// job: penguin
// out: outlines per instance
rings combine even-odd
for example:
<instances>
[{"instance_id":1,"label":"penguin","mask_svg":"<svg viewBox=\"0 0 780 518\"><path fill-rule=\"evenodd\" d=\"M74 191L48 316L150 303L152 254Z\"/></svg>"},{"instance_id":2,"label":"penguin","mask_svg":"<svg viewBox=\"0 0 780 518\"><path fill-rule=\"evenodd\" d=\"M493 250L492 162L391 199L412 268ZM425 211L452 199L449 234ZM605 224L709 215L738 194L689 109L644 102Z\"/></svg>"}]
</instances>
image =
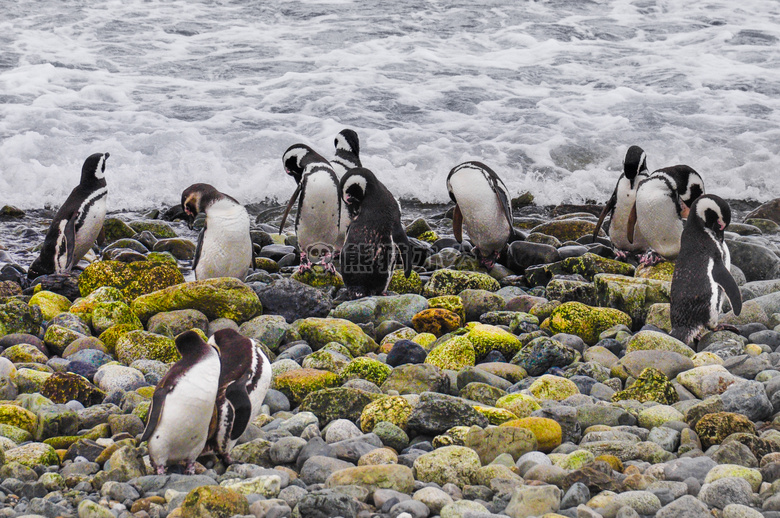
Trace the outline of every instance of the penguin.
<instances>
[{"instance_id":1,"label":"penguin","mask_svg":"<svg viewBox=\"0 0 780 518\"><path fill-rule=\"evenodd\" d=\"M335 137L334 144L336 150L335 157L331 162L334 171L340 179L348 170L358 167L363 167L359 155L359 138L356 132L350 129L344 129Z\"/></svg>"},{"instance_id":2,"label":"penguin","mask_svg":"<svg viewBox=\"0 0 780 518\"><path fill-rule=\"evenodd\" d=\"M339 190L339 181L331 165L326 159L304 144L295 144L286 150L282 159L286 173L294 178L298 185L289 201L281 221L280 230L281 234L289 212L300 195L299 207L295 223L295 227L300 251L300 272L311 269L313 257L324 266L327 271L336 272L332 262L333 253L340 249L343 243L339 238L340 229L341 205Z\"/></svg>"},{"instance_id":3,"label":"penguin","mask_svg":"<svg viewBox=\"0 0 780 518\"><path fill-rule=\"evenodd\" d=\"M453 230L455 238L458 242L462 242L462 227L464 223L469 236L475 247L476 256L482 266L489 270L493 267L500 254L514 234L512 210L509 194L505 184L491 168L480 162L471 161L455 166L449 173L447 179L447 187L451 200L456 203L453 218Z\"/></svg>"},{"instance_id":4,"label":"penguin","mask_svg":"<svg viewBox=\"0 0 780 518\"><path fill-rule=\"evenodd\" d=\"M703 195L693 202L688 220L682 233L680 251L675 264L671 288L671 305L670 309L672 329L671 335L687 344L701 337L705 329L718 330L717 322L726 294L735 315L741 314L742 302L740 290L730 271L731 261L728 247L724 240L724 232L730 223L731 214L729 205L716 195Z\"/></svg>"},{"instance_id":5,"label":"penguin","mask_svg":"<svg viewBox=\"0 0 780 518\"><path fill-rule=\"evenodd\" d=\"M218 277L233 277L244 280L250 268L254 267L254 252L250 234L250 219L247 211L237 200L217 190L209 184L198 183L190 186L182 193L181 204L191 230L195 219L200 212L206 212L205 225L199 236L192 268L195 273L196 280L200 280Z\"/></svg>"},{"instance_id":6,"label":"penguin","mask_svg":"<svg viewBox=\"0 0 780 518\"><path fill-rule=\"evenodd\" d=\"M674 261L680 251L680 239L683 229L683 219L687 217L692 203L705 192L702 177L693 169L686 165L677 165L657 170L639 184L634 205L629 216L627 232L627 238L630 243L645 241L647 245L646 253L639 259L642 264L652 265L664 260Z\"/></svg>"},{"instance_id":7,"label":"penguin","mask_svg":"<svg viewBox=\"0 0 780 518\"><path fill-rule=\"evenodd\" d=\"M649 173L646 163L646 153L641 147L634 145L627 150L623 164L623 171L610 198L601 213L593 234L593 241L597 237L606 216L611 214L611 220L609 230L609 235L616 252L617 258L624 258L626 255L625 251L631 252L639 250L646 251L647 245L637 233L633 243L629 242L627 238L627 232L628 220L635 201L637 188L640 182L648 177Z\"/></svg>"},{"instance_id":8,"label":"penguin","mask_svg":"<svg viewBox=\"0 0 780 518\"><path fill-rule=\"evenodd\" d=\"M411 273L412 263L412 249L401 221L399 205L394 197L370 170L361 167L352 169L343 176L340 182L341 199L346 205L351 219L341 257L342 276L348 292L355 298L365 296L386 294L396 262L396 246L405 251L404 266L404 275L408 278Z\"/></svg>"},{"instance_id":9,"label":"penguin","mask_svg":"<svg viewBox=\"0 0 780 518\"><path fill-rule=\"evenodd\" d=\"M219 378L219 388L216 400L216 428L210 436L206 446L206 451L212 451L218 454L227 465L231 463L230 452L251 421L259 414L266 394L270 387L272 371L269 360L254 340L245 337L232 329L218 330L208 341L220 351L221 363Z\"/></svg>"},{"instance_id":10,"label":"penguin","mask_svg":"<svg viewBox=\"0 0 780 518\"><path fill-rule=\"evenodd\" d=\"M80 183L72 191L55 216L46 235L39 257L33 262L28 271L28 279L32 281L41 275L67 273L75 266L92 246L102 230L106 212L106 200L108 192L105 176L106 160L111 156L107 152L90 155L83 164Z\"/></svg>"},{"instance_id":11,"label":"penguin","mask_svg":"<svg viewBox=\"0 0 780 518\"><path fill-rule=\"evenodd\" d=\"M220 367L220 355L216 348L206 342L194 331L186 331L175 338L176 346L182 358L172 366L155 388L146 426L140 441L148 441L148 449L151 462L157 474L163 475L167 466L185 461L187 474L194 474L194 463L206 443L219 387Z\"/></svg>"}]
</instances>

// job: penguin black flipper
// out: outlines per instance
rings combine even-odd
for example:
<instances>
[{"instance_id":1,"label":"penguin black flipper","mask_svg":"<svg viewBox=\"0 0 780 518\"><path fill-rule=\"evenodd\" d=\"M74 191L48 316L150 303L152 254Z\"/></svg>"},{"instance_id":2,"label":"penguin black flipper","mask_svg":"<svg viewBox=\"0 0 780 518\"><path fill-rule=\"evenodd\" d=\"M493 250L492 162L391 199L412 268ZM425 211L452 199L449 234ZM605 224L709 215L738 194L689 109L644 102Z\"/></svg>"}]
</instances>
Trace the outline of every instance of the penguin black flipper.
<instances>
[{"instance_id":1,"label":"penguin black flipper","mask_svg":"<svg viewBox=\"0 0 780 518\"><path fill-rule=\"evenodd\" d=\"M742 300L741 293L737 284L730 272L726 268L723 262L718 261L713 267L712 274L714 281L723 288L731 304L734 314L738 316L741 312L742 306Z\"/></svg>"},{"instance_id":2,"label":"penguin black flipper","mask_svg":"<svg viewBox=\"0 0 780 518\"><path fill-rule=\"evenodd\" d=\"M633 244L634 240L635 227L637 222L637 209L636 204L634 204L630 213L627 226L627 238L629 242Z\"/></svg>"},{"instance_id":3,"label":"penguin black flipper","mask_svg":"<svg viewBox=\"0 0 780 518\"><path fill-rule=\"evenodd\" d=\"M58 238L55 253L58 254L55 260L62 270L68 271L73 267L74 259L74 254L76 242L76 232L75 228L76 224L77 214L72 214L65 225L63 232Z\"/></svg>"},{"instance_id":4,"label":"penguin black flipper","mask_svg":"<svg viewBox=\"0 0 780 518\"><path fill-rule=\"evenodd\" d=\"M511 201L510 201L505 187L498 177L499 176L490 176L492 187L500 203L510 228L513 230L513 221L511 205Z\"/></svg>"},{"instance_id":5,"label":"penguin black flipper","mask_svg":"<svg viewBox=\"0 0 780 518\"><path fill-rule=\"evenodd\" d=\"M609 215L613 215L617 202L617 187L606 204L600 215L592 236L594 243L602 226L604 219Z\"/></svg>"},{"instance_id":6,"label":"penguin black flipper","mask_svg":"<svg viewBox=\"0 0 780 518\"><path fill-rule=\"evenodd\" d=\"M456 203L454 210L453 217L453 230L454 236L457 242L460 243L462 242L462 229L463 217L462 213L458 204Z\"/></svg>"},{"instance_id":7,"label":"penguin black flipper","mask_svg":"<svg viewBox=\"0 0 780 518\"><path fill-rule=\"evenodd\" d=\"M202 248L204 237L206 230L206 226L204 223L204 227L199 234L192 266L192 271L194 272L197 266L201 256L202 252Z\"/></svg>"},{"instance_id":8,"label":"penguin black flipper","mask_svg":"<svg viewBox=\"0 0 780 518\"><path fill-rule=\"evenodd\" d=\"M247 391L247 383L251 376L251 371L246 371L248 372L237 381L229 385L226 391L225 396L232 405L234 413L233 423L230 434L230 440L237 440L244 432L248 426L252 411L252 404Z\"/></svg>"},{"instance_id":9,"label":"penguin black flipper","mask_svg":"<svg viewBox=\"0 0 780 518\"><path fill-rule=\"evenodd\" d=\"M412 246L410 246L406 232L398 220L394 226L392 237L396 245L405 253L404 262L404 274L407 279L410 276L412 268L413 254Z\"/></svg>"},{"instance_id":10,"label":"penguin black flipper","mask_svg":"<svg viewBox=\"0 0 780 518\"><path fill-rule=\"evenodd\" d=\"M279 233L281 234L283 230L286 220L302 189L303 182L299 182L297 186L289 201L281 220Z\"/></svg>"},{"instance_id":11,"label":"penguin black flipper","mask_svg":"<svg viewBox=\"0 0 780 518\"><path fill-rule=\"evenodd\" d=\"M167 394L172 390L173 386L169 385L168 386L158 387L154 392L145 429L140 441L141 442L147 441L152 435L157 425L162 414Z\"/></svg>"}]
</instances>

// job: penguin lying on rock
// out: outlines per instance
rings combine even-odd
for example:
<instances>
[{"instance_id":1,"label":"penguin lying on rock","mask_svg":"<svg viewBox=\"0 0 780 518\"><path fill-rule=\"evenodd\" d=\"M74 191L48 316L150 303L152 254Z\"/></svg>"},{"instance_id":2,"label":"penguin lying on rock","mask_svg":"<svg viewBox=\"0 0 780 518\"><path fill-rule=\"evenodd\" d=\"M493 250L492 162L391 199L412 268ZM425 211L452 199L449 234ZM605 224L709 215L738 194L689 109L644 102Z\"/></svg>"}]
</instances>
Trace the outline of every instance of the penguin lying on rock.
<instances>
[{"instance_id":1,"label":"penguin lying on rock","mask_svg":"<svg viewBox=\"0 0 780 518\"><path fill-rule=\"evenodd\" d=\"M675 265L671 288L671 304L670 311L672 328L671 335L687 344L701 337L705 330L718 330L717 324L724 300L723 294L728 298L735 315L739 315L742 307L741 291L730 272L730 253L724 239L724 232L730 222L730 207L725 201L714 195L703 195L693 203L688 220L682 234L680 250Z\"/></svg>"},{"instance_id":2,"label":"penguin lying on rock","mask_svg":"<svg viewBox=\"0 0 780 518\"><path fill-rule=\"evenodd\" d=\"M68 273L81 259L94 244L103 227L106 211L107 186L104 173L109 153L97 153L88 157L83 164L80 183L70 194L55 216L46 235L39 257L32 263L27 274L30 281L42 275Z\"/></svg>"},{"instance_id":3,"label":"penguin lying on rock","mask_svg":"<svg viewBox=\"0 0 780 518\"><path fill-rule=\"evenodd\" d=\"M514 234L511 202L506 186L494 171L481 162L465 162L453 168L449 173L447 180L447 187L451 200L456 203L453 216L453 232L457 241L462 243L462 226L465 225L470 238L475 246L474 250L477 258L482 266L491 269Z\"/></svg>"}]
</instances>

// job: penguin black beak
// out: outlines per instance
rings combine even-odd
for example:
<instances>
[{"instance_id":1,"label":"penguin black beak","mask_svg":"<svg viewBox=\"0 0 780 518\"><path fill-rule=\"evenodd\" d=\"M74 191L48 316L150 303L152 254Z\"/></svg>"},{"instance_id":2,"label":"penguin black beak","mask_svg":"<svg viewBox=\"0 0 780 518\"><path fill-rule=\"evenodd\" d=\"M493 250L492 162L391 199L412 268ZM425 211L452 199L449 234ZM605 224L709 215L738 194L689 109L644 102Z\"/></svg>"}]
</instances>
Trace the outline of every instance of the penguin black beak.
<instances>
[{"instance_id":1,"label":"penguin black beak","mask_svg":"<svg viewBox=\"0 0 780 518\"><path fill-rule=\"evenodd\" d=\"M196 218L195 214L185 209L185 213L187 225L190 230L193 230L194 226L194 222Z\"/></svg>"}]
</instances>

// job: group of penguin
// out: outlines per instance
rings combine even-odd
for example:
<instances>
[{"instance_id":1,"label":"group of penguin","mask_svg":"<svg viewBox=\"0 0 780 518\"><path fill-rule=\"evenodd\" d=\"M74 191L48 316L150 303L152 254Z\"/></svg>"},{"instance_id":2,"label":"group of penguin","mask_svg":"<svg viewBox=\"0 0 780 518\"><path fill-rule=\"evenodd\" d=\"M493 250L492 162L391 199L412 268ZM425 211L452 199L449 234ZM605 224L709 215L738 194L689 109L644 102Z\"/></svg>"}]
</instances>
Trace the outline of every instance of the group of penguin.
<instances>
[{"instance_id":1,"label":"group of penguin","mask_svg":"<svg viewBox=\"0 0 780 518\"><path fill-rule=\"evenodd\" d=\"M645 152L638 146L631 146L626 153L623 172L592 233L595 240L606 217L611 215L609 233L617 258L639 255L639 263L651 265L663 259L676 261L671 288L671 335L688 344L708 330L716 329L726 296L738 316L742 307L740 291L730 272L731 260L723 235L732 218L729 205L716 195L704 194L703 178L686 164L649 171ZM280 234L296 201L298 209L294 224L300 252L300 270L305 272L317 264L334 272L333 259L338 256L344 284L353 298L386 293L401 250L405 277L412 272L413 252L401 221L401 206L384 184L361 164L358 133L346 128L335 137L335 158L328 160L305 144L294 144L282 156L285 171L297 184L281 219ZM158 472L171 463L185 461L189 472L197 455L210 450L228 460L231 447L258 412L270 382L270 364L255 343L233 331L222 330L206 342L193 332L182 333L175 341L183 359L173 366L157 387L143 440L148 440L150 456ZM483 267L491 269L511 241L523 238L514 229L510 194L502 179L485 164L471 161L456 166L449 172L446 183L450 198L455 204L452 221L455 239L462 243L464 226L473 246L472 251ZM183 191L180 206L191 229L198 214L205 213L205 224L199 235L193 265L196 280L220 277L244 278L255 263L248 212L238 201L207 184L196 183ZM109 153L95 153L84 161L80 182L56 214L47 233L39 256L29 268L28 278L69 272L95 243L104 225L107 192L105 169Z\"/></svg>"}]
</instances>

